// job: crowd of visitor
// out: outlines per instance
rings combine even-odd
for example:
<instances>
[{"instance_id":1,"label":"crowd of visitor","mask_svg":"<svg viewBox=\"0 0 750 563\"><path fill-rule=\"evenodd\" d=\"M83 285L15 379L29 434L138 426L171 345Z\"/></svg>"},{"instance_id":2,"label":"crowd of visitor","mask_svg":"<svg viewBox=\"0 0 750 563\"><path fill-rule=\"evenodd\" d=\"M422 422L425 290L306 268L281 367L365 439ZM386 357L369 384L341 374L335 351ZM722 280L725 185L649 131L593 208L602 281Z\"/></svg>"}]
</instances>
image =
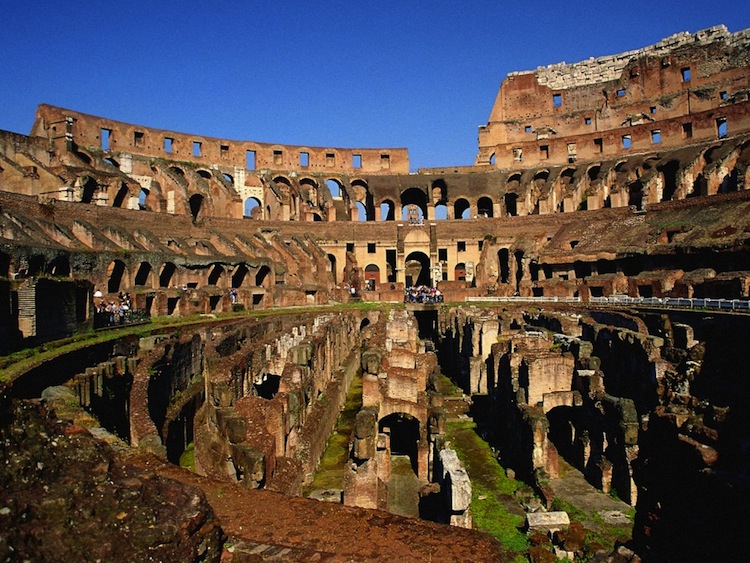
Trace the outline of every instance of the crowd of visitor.
<instances>
[{"instance_id":1,"label":"crowd of visitor","mask_svg":"<svg viewBox=\"0 0 750 563\"><path fill-rule=\"evenodd\" d=\"M404 292L404 303L443 303L443 296L439 289L422 285L407 287Z\"/></svg>"},{"instance_id":2,"label":"crowd of visitor","mask_svg":"<svg viewBox=\"0 0 750 563\"><path fill-rule=\"evenodd\" d=\"M94 297L100 299L95 311L95 328L101 328L115 326L140 321L143 315L141 311L137 311L132 308L132 300L130 294L126 292L119 292L116 300L107 301L100 291L95 291Z\"/></svg>"}]
</instances>

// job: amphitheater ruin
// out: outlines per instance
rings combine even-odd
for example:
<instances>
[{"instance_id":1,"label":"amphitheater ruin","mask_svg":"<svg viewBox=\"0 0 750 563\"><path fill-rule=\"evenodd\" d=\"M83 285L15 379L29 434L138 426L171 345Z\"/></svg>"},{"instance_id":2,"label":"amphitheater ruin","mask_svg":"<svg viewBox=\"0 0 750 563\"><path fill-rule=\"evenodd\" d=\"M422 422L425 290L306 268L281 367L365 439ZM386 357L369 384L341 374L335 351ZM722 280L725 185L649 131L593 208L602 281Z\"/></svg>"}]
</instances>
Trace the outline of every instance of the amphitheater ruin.
<instances>
[{"instance_id":1,"label":"amphitheater ruin","mask_svg":"<svg viewBox=\"0 0 750 563\"><path fill-rule=\"evenodd\" d=\"M480 127L475 165L411 170L406 148L353 148L277 145L161 130L41 104L29 136L0 130L0 362L2 379L0 545L4 560L109 560L146 553L154 560L496 561L500 560L701 561L740 554L750 498L750 387L744 353L750 319L750 29L732 33L718 26L617 55L511 73L503 81L486 125ZM495 466L517 483L516 495L478 490L482 469L462 450L456 428L474 427ZM353 396L336 486L319 489L315 480ZM486 526L489 500L511 507L521 547ZM619 530L624 540L606 545L593 540L602 527ZM407 298L413 286L434 297L424 302ZM190 470L179 467L187 452L193 455Z\"/></svg>"}]
</instances>

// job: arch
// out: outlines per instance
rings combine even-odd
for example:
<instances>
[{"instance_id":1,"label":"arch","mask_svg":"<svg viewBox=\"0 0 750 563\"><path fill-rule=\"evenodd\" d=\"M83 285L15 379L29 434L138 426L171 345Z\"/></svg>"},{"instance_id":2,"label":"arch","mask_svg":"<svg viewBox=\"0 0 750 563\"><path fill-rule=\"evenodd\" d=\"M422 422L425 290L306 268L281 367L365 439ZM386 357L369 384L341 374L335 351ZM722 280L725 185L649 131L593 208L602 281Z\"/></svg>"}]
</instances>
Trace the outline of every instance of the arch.
<instances>
[{"instance_id":1,"label":"arch","mask_svg":"<svg viewBox=\"0 0 750 563\"><path fill-rule=\"evenodd\" d=\"M115 168L120 168L120 164L115 159L111 157L103 158L104 162L105 162L109 164Z\"/></svg>"},{"instance_id":2,"label":"arch","mask_svg":"<svg viewBox=\"0 0 750 563\"><path fill-rule=\"evenodd\" d=\"M693 197L702 196L708 195L708 182L706 178L703 173L699 173L695 179L693 184L692 191L689 195Z\"/></svg>"},{"instance_id":3,"label":"arch","mask_svg":"<svg viewBox=\"0 0 750 563\"><path fill-rule=\"evenodd\" d=\"M465 263L461 262L462 263L457 263L454 269L454 281L466 281L466 267Z\"/></svg>"},{"instance_id":4,"label":"arch","mask_svg":"<svg viewBox=\"0 0 750 563\"><path fill-rule=\"evenodd\" d=\"M193 194L189 199L189 205L190 211L193 221L197 221L199 219L201 211L203 206L203 202L204 198L201 194Z\"/></svg>"},{"instance_id":5,"label":"arch","mask_svg":"<svg viewBox=\"0 0 750 563\"><path fill-rule=\"evenodd\" d=\"M446 204L447 202L447 187L446 182L442 179L438 179L433 182L431 186L432 194L432 200L433 204L437 204L441 203Z\"/></svg>"},{"instance_id":6,"label":"arch","mask_svg":"<svg viewBox=\"0 0 750 563\"><path fill-rule=\"evenodd\" d=\"M498 282L504 284L509 283L510 277L510 253L508 248L501 248L498 252Z\"/></svg>"},{"instance_id":7,"label":"arch","mask_svg":"<svg viewBox=\"0 0 750 563\"><path fill-rule=\"evenodd\" d=\"M317 212L312 212L312 217L314 222L322 222L323 220L321 215Z\"/></svg>"},{"instance_id":8,"label":"arch","mask_svg":"<svg viewBox=\"0 0 750 563\"><path fill-rule=\"evenodd\" d=\"M430 259L426 254L420 251L413 251L405 258L405 266L406 286L430 286L431 282Z\"/></svg>"},{"instance_id":9,"label":"arch","mask_svg":"<svg viewBox=\"0 0 750 563\"><path fill-rule=\"evenodd\" d=\"M222 178L223 180L231 185L234 185L234 177L231 175L227 173L222 173Z\"/></svg>"},{"instance_id":10,"label":"arch","mask_svg":"<svg viewBox=\"0 0 750 563\"><path fill-rule=\"evenodd\" d=\"M232 275L231 282L231 288L241 288L249 272L247 266L244 264L239 264L235 270Z\"/></svg>"},{"instance_id":11,"label":"arch","mask_svg":"<svg viewBox=\"0 0 750 563\"><path fill-rule=\"evenodd\" d=\"M408 205L416 205L421 212L421 217L424 218L427 216L427 194L422 189L415 187L409 187L401 193L400 200L402 207L402 218L405 220L403 209L407 208Z\"/></svg>"},{"instance_id":12,"label":"arch","mask_svg":"<svg viewBox=\"0 0 750 563\"><path fill-rule=\"evenodd\" d=\"M357 222L364 222L368 220L368 215L367 210L365 204L360 201L355 201L355 208L357 211Z\"/></svg>"},{"instance_id":13,"label":"arch","mask_svg":"<svg viewBox=\"0 0 750 563\"><path fill-rule=\"evenodd\" d=\"M124 203L129 191L128 186L123 182L115 197L113 201L113 207L120 208Z\"/></svg>"},{"instance_id":14,"label":"arch","mask_svg":"<svg viewBox=\"0 0 750 563\"><path fill-rule=\"evenodd\" d=\"M454 219L471 219L470 205L468 200L464 198L460 198L455 201L454 206Z\"/></svg>"},{"instance_id":15,"label":"arch","mask_svg":"<svg viewBox=\"0 0 750 563\"><path fill-rule=\"evenodd\" d=\"M380 215L382 221L395 221L395 205L393 201L389 199L381 201L380 208Z\"/></svg>"},{"instance_id":16,"label":"arch","mask_svg":"<svg viewBox=\"0 0 750 563\"><path fill-rule=\"evenodd\" d=\"M115 260L108 265L107 272L108 278L107 289L108 293L118 293L122 288L122 280L126 273L125 263L120 260Z\"/></svg>"},{"instance_id":17,"label":"arch","mask_svg":"<svg viewBox=\"0 0 750 563\"><path fill-rule=\"evenodd\" d=\"M514 252L514 256L516 264L515 284L516 292L518 293L520 289L520 283L523 277L523 264L524 250L517 250Z\"/></svg>"},{"instance_id":18,"label":"arch","mask_svg":"<svg viewBox=\"0 0 750 563\"><path fill-rule=\"evenodd\" d=\"M244 212L243 217L253 219L261 219L262 212L262 208L260 200L257 197L251 196L246 198L244 202Z\"/></svg>"},{"instance_id":19,"label":"arch","mask_svg":"<svg viewBox=\"0 0 750 563\"><path fill-rule=\"evenodd\" d=\"M81 197L81 202L87 204L92 202L94 194L98 186L96 181L93 177L86 176L83 185L83 191Z\"/></svg>"},{"instance_id":20,"label":"arch","mask_svg":"<svg viewBox=\"0 0 750 563\"><path fill-rule=\"evenodd\" d=\"M368 264L365 268L365 272L364 277L366 283L372 281L373 283L373 290L374 288L374 284L380 284L380 268L375 264Z\"/></svg>"},{"instance_id":21,"label":"arch","mask_svg":"<svg viewBox=\"0 0 750 563\"><path fill-rule=\"evenodd\" d=\"M139 266L134 279L134 286L147 286L149 281L152 270L150 262L142 261Z\"/></svg>"},{"instance_id":22,"label":"arch","mask_svg":"<svg viewBox=\"0 0 750 563\"><path fill-rule=\"evenodd\" d=\"M211 270L207 279L208 285L219 286L222 279L225 273L225 270L223 266L219 264L214 264Z\"/></svg>"},{"instance_id":23,"label":"arch","mask_svg":"<svg viewBox=\"0 0 750 563\"><path fill-rule=\"evenodd\" d=\"M411 224L422 224L424 220L424 213L422 209L418 206L414 204L408 204L402 208L402 220L410 223Z\"/></svg>"},{"instance_id":24,"label":"arch","mask_svg":"<svg viewBox=\"0 0 750 563\"><path fill-rule=\"evenodd\" d=\"M418 458L418 450L420 439L420 423L418 419L406 413L400 412L396 412L383 417L378 424L379 433L387 433L390 437L390 451L391 455L404 455L409 457L412 468L415 474L419 475Z\"/></svg>"},{"instance_id":25,"label":"arch","mask_svg":"<svg viewBox=\"0 0 750 563\"><path fill-rule=\"evenodd\" d=\"M517 204L518 198L518 193L506 193L503 197L505 207L507 216L518 216L518 208Z\"/></svg>"},{"instance_id":26,"label":"arch","mask_svg":"<svg viewBox=\"0 0 750 563\"><path fill-rule=\"evenodd\" d=\"M573 182L573 177L575 172L575 168L569 167L563 170L560 175L560 183L563 187L571 185Z\"/></svg>"},{"instance_id":27,"label":"arch","mask_svg":"<svg viewBox=\"0 0 750 563\"><path fill-rule=\"evenodd\" d=\"M333 278L333 283L336 284L338 283L337 278L337 274L336 263L337 261L335 255L329 253L327 256L329 261L332 274Z\"/></svg>"},{"instance_id":28,"label":"arch","mask_svg":"<svg viewBox=\"0 0 750 563\"><path fill-rule=\"evenodd\" d=\"M678 187L677 180L677 176L680 166L679 161L675 160L671 160L663 165L657 167L657 171L661 174L663 179L662 202L671 200L673 198Z\"/></svg>"},{"instance_id":29,"label":"arch","mask_svg":"<svg viewBox=\"0 0 750 563\"><path fill-rule=\"evenodd\" d=\"M448 218L448 208L446 204L442 203L435 205L435 220L444 220Z\"/></svg>"},{"instance_id":30,"label":"arch","mask_svg":"<svg viewBox=\"0 0 750 563\"><path fill-rule=\"evenodd\" d=\"M148 197L150 194L150 190L141 187L138 198L139 209L143 210L147 208Z\"/></svg>"},{"instance_id":31,"label":"arch","mask_svg":"<svg viewBox=\"0 0 750 563\"><path fill-rule=\"evenodd\" d=\"M174 263L170 262L164 263L164 265L159 276L159 287L164 288L168 288L174 275L176 271L176 267Z\"/></svg>"},{"instance_id":32,"label":"arch","mask_svg":"<svg viewBox=\"0 0 750 563\"><path fill-rule=\"evenodd\" d=\"M69 260L67 256L59 256L50 261L47 267L47 273L52 276L63 277L69 277L71 273L71 269Z\"/></svg>"},{"instance_id":33,"label":"arch","mask_svg":"<svg viewBox=\"0 0 750 563\"><path fill-rule=\"evenodd\" d=\"M349 194L351 198L357 202L363 204L361 211L359 213L359 221L371 221L375 219L374 202L373 197L366 182L360 179L356 179L351 181L351 186Z\"/></svg>"},{"instance_id":34,"label":"arch","mask_svg":"<svg viewBox=\"0 0 750 563\"><path fill-rule=\"evenodd\" d=\"M477 212L478 216L490 218L493 217L493 211L494 205L491 197L484 196L479 198L477 202Z\"/></svg>"},{"instance_id":35,"label":"arch","mask_svg":"<svg viewBox=\"0 0 750 563\"><path fill-rule=\"evenodd\" d=\"M174 173L180 176L184 177L185 173L183 169L177 166L169 166L169 170Z\"/></svg>"},{"instance_id":36,"label":"arch","mask_svg":"<svg viewBox=\"0 0 750 563\"><path fill-rule=\"evenodd\" d=\"M541 188L545 186L549 177L549 170L544 169L539 171L534 175L533 182L536 187Z\"/></svg>"},{"instance_id":37,"label":"arch","mask_svg":"<svg viewBox=\"0 0 750 563\"><path fill-rule=\"evenodd\" d=\"M205 179L210 179L212 175L210 171L203 169L199 169L196 171L199 176Z\"/></svg>"},{"instance_id":38,"label":"arch","mask_svg":"<svg viewBox=\"0 0 750 563\"><path fill-rule=\"evenodd\" d=\"M359 328L361 332L364 328L365 328L371 324L371 322L369 318L365 318L361 321L360 326Z\"/></svg>"},{"instance_id":39,"label":"arch","mask_svg":"<svg viewBox=\"0 0 750 563\"><path fill-rule=\"evenodd\" d=\"M589 177L589 182L593 182L598 179L601 170L601 166L599 165L595 165L590 167L587 171L588 179Z\"/></svg>"},{"instance_id":40,"label":"arch","mask_svg":"<svg viewBox=\"0 0 750 563\"><path fill-rule=\"evenodd\" d=\"M262 265L256 274L255 279L255 285L258 287L263 287L267 288L270 284L270 277L269 275L271 272L270 268L266 265Z\"/></svg>"},{"instance_id":41,"label":"arch","mask_svg":"<svg viewBox=\"0 0 750 563\"><path fill-rule=\"evenodd\" d=\"M631 183L628 187L628 197L629 195L628 204L630 206L634 206L638 210L642 210L643 198L643 186L642 181L638 180Z\"/></svg>"},{"instance_id":42,"label":"arch","mask_svg":"<svg viewBox=\"0 0 750 563\"><path fill-rule=\"evenodd\" d=\"M326 185L332 198L343 198L343 186L338 180L334 179L329 179L325 181L325 185Z\"/></svg>"}]
</instances>

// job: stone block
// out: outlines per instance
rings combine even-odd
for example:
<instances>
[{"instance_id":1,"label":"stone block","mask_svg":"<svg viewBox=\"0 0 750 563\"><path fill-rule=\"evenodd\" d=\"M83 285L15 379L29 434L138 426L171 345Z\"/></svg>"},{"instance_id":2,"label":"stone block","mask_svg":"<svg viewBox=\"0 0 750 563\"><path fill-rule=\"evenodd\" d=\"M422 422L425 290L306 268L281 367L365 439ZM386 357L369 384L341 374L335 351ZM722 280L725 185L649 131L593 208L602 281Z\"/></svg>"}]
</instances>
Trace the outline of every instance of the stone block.
<instances>
[{"instance_id":1,"label":"stone block","mask_svg":"<svg viewBox=\"0 0 750 563\"><path fill-rule=\"evenodd\" d=\"M443 485L446 491L452 512L463 512L469 509L472 496L472 491L470 479L463 465L454 450L445 449L441 451L439 455L443 470Z\"/></svg>"},{"instance_id":2,"label":"stone block","mask_svg":"<svg viewBox=\"0 0 750 563\"><path fill-rule=\"evenodd\" d=\"M552 512L544 512L528 513L526 516L526 522L527 534L531 535L535 533L543 533L548 534L559 530L568 529L570 525L570 520L568 514L563 511L556 511Z\"/></svg>"}]
</instances>

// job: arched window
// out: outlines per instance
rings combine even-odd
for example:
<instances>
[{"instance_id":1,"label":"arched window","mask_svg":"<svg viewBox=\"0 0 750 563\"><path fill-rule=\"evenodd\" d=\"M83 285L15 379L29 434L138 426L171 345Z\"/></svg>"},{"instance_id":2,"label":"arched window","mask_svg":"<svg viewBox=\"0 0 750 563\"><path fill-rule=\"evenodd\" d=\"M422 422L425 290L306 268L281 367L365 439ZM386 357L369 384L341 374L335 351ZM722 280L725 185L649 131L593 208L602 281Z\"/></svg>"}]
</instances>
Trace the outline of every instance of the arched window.
<instances>
[{"instance_id":1,"label":"arched window","mask_svg":"<svg viewBox=\"0 0 750 563\"><path fill-rule=\"evenodd\" d=\"M244 203L244 217L254 219L261 219L262 209L260 201L255 197L248 197Z\"/></svg>"}]
</instances>

